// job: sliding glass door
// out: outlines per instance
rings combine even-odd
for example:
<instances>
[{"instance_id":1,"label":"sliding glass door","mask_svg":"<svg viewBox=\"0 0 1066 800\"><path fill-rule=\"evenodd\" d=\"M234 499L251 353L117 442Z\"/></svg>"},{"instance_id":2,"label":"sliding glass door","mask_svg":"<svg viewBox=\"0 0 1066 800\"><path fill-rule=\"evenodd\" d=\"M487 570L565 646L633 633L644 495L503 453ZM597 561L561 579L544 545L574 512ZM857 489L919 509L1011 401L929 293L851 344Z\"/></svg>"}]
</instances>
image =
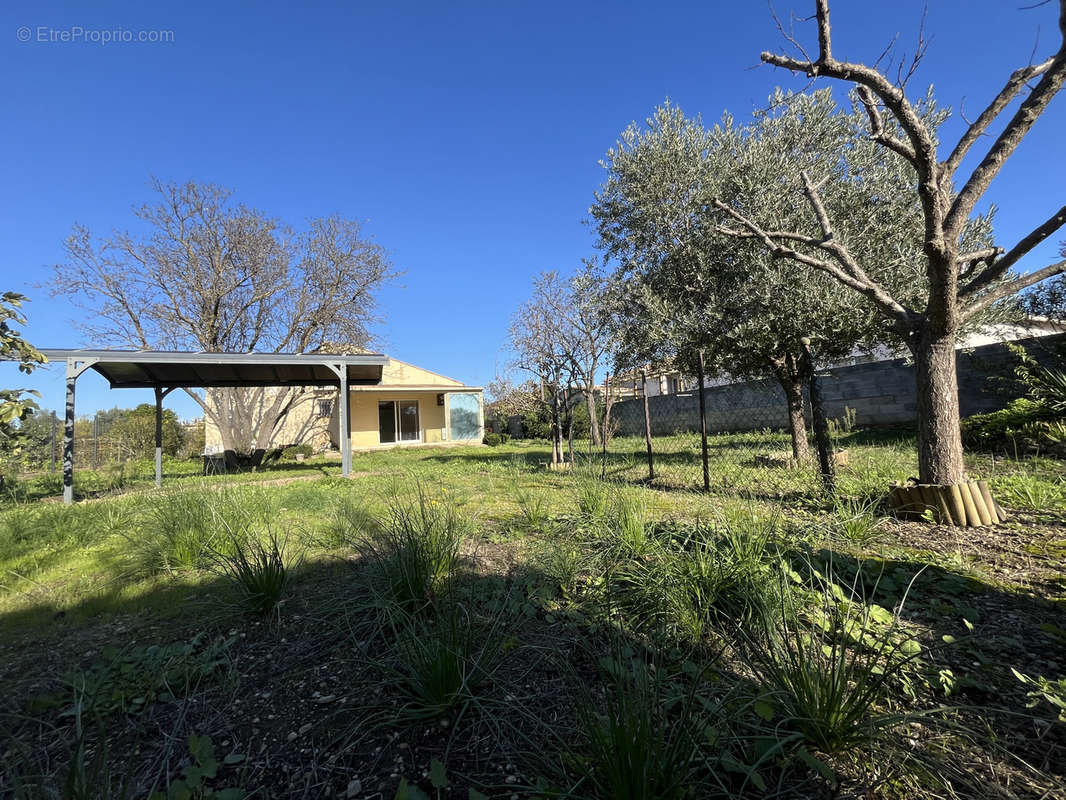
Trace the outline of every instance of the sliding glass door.
<instances>
[{"instance_id":1,"label":"sliding glass door","mask_svg":"<svg viewBox=\"0 0 1066 800\"><path fill-rule=\"evenodd\" d=\"M379 425L379 441L383 444L401 442L417 442L421 440L421 428L418 401L379 401L378 405Z\"/></svg>"}]
</instances>

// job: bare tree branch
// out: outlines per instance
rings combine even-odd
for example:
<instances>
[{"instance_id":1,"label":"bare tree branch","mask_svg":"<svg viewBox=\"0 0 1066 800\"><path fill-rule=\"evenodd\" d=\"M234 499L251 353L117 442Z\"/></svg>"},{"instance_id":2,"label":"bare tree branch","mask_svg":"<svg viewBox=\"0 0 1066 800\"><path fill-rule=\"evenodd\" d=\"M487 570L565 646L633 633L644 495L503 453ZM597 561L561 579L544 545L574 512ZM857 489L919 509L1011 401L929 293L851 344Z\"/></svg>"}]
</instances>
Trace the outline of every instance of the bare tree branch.
<instances>
[{"instance_id":1,"label":"bare tree branch","mask_svg":"<svg viewBox=\"0 0 1066 800\"><path fill-rule=\"evenodd\" d=\"M962 298L972 295L1004 276L1021 258L1066 224L1066 206L1063 206L1047 220L1022 239L1001 257L990 263L968 283L959 289L958 296Z\"/></svg>"},{"instance_id":2,"label":"bare tree branch","mask_svg":"<svg viewBox=\"0 0 1066 800\"><path fill-rule=\"evenodd\" d=\"M964 319L970 318L984 310L996 302L1012 295L1051 277L1066 272L1066 261L1065 259L995 287L964 307L962 314Z\"/></svg>"},{"instance_id":3,"label":"bare tree branch","mask_svg":"<svg viewBox=\"0 0 1066 800\"><path fill-rule=\"evenodd\" d=\"M1017 70L1012 74L1004 87L967 129L944 164L945 170L950 174L954 174L967 152L980 137L984 135L990 125L1022 89L1030 79L1045 72L1055 62L1052 57L1041 64L1028 66Z\"/></svg>"}]
</instances>

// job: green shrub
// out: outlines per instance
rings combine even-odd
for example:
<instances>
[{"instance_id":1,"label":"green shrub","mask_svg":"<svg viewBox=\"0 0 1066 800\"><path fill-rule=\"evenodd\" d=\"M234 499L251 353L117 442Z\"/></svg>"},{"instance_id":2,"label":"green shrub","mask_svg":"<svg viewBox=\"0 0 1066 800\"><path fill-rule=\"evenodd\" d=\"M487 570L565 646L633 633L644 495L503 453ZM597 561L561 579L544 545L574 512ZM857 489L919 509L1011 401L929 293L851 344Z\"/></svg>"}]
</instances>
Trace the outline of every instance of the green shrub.
<instances>
[{"instance_id":1,"label":"green shrub","mask_svg":"<svg viewBox=\"0 0 1066 800\"><path fill-rule=\"evenodd\" d=\"M1030 455L1037 452L1066 453L1066 427L1061 415L1043 404L1028 398L1017 398L1000 411L971 416L962 421L963 442L966 446L975 449L1005 453L1012 456Z\"/></svg>"},{"instance_id":2,"label":"green shrub","mask_svg":"<svg viewBox=\"0 0 1066 800\"><path fill-rule=\"evenodd\" d=\"M309 458L313 455L313 449L311 445L307 443L286 446L282 449L279 456L280 460L295 461L298 455Z\"/></svg>"},{"instance_id":3,"label":"green shrub","mask_svg":"<svg viewBox=\"0 0 1066 800\"><path fill-rule=\"evenodd\" d=\"M508 442L510 438L508 434L504 433L497 433L491 432L486 434L483 440L483 444L493 447L499 446Z\"/></svg>"}]
</instances>

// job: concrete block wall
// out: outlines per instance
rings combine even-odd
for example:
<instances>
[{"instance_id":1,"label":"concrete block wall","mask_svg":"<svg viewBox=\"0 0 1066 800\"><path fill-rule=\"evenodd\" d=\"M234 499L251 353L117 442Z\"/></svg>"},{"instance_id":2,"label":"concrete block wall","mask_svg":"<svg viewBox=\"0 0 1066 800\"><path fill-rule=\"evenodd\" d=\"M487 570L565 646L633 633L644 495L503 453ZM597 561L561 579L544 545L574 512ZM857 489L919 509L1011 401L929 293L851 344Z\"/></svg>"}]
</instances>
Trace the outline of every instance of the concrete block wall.
<instances>
[{"instance_id":1,"label":"concrete block wall","mask_svg":"<svg viewBox=\"0 0 1066 800\"><path fill-rule=\"evenodd\" d=\"M914 365L901 358L839 367L820 373L826 413L829 418L843 418L845 407L854 409L858 426L914 425L917 409ZM786 427L787 411L782 390L776 381L764 379L704 389L709 431L722 432ZM958 353L957 364L961 416L997 411L1024 393L1024 388L1011 376L1016 360L1004 344L991 344ZM698 430L698 396L693 391L671 395L657 395L648 398L652 434L656 436ZM1042 364L1061 368L1066 346L1066 333L1016 341ZM612 420L617 421L619 435L643 436L643 400L616 401L612 409Z\"/></svg>"}]
</instances>

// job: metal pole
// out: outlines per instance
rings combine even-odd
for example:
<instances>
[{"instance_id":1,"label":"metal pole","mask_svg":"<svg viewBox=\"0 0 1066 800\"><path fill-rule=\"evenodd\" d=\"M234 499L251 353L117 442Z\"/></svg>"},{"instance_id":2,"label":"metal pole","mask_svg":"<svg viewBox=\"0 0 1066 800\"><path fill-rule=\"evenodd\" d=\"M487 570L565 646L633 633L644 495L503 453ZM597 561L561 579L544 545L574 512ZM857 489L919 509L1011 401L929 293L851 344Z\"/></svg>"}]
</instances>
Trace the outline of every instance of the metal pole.
<instances>
[{"instance_id":1,"label":"metal pole","mask_svg":"<svg viewBox=\"0 0 1066 800\"><path fill-rule=\"evenodd\" d=\"M339 364L339 377L340 381L339 392L339 431L342 459L342 476L350 475L352 459L349 418L349 407L350 399L348 387L347 365Z\"/></svg>"},{"instance_id":2,"label":"metal pole","mask_svg":"<svg viewBox=\"0 0 1066 800\"><path fill-rule=\"evenodd\" d=\"M63 503L68 504L73 503L74 442L75 404L75 386L77 375L73 360L68 358L67 366L63 457Z\"/></svg>"},{"instance_id":3,"label":"metal pole","mask_svg":"<svg viewBox=\"0 0 1066 800\"><path fill-rule=\"evenodd\" d=\"M651 437L650 415L647 391L647 382L646 373L643 369L641 372L641 384L643 399L643 406L645 429L645 435L649 476L649 481L654 481L655 477L654 466L654 461Z\"/></svg>"},{"instance_id":4,"label":"metal pole","mask_svg":"<svg viewBox=\"0 0 1066 800\"><path fill-rule=\"evenodd\" d=\"M163 392L162 387L154 387L155 401L155 487L160 489L162 480L162 444L163 440L162 429L162 409Z\"/></svg>"},{"instance_id":5,"label":"metal pole","mask_svg":"<svg viewBox=\"0 0 1066 800\"><path fill-rule=\"evenodd\" d=\"M607 451L607 435L609 427L611 405L610 386L610 376L609 372L605 375L604 390L604 406L603 427L601 433L602 459L601 470L601 480L606 479Z\"/></svg>"},{"instance_id":6,"label":"metal pole","mask_svg":"<svg viewBox=\"0 0 1066 800\"><path fill-rule=\"evenodd\" d=\"M99 444L98 437L98 411L94 413L93 422L93 457L92 464L94 472L98 467Z\"/></svg>"},{"instance_id":7,"label":"metal pole","mask_svg":"<svg viewBox=\"0 0 1066 800\"><path fill-rule=\"evenodd\" d=\"M705 363L703 349L698 350L697 373L700 427L701 439L703 482L704 490L709 492L710 487L709 474L709 464L706 409L704 389Z\"/></svg>"},{"instance_id":8,"label":"metal pole","mask_svg":"<svg viewBox=\"0 0 1066 800\"><path fill-rule=\"evenodd\" d=\"M803 350L804 368L808 375L810 400L813 419L813 424L819 456L820 469L823 485L827 494L833 495L835 491L835 467L827 422L822 404L821 394L814 368L814 356L808 338L802 338L801 343Z\"/></svg>"}]
</instances>

